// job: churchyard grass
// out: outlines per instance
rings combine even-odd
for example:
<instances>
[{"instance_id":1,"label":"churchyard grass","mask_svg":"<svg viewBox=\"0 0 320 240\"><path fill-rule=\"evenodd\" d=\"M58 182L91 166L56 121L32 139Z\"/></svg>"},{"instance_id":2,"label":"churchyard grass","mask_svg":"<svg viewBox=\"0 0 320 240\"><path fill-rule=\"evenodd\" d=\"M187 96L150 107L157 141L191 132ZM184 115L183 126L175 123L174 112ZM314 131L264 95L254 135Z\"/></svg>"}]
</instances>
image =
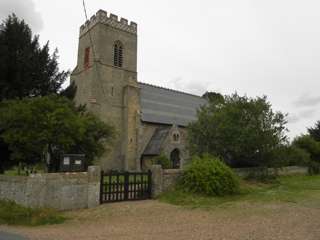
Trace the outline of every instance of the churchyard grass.
<instances>
[{"instance_id":1,"label":"churchyard grass","mask_svg":"<svg viewBox=\"0 0 320 240\"><path fill-rule=\"evenodd\" d=\"M279 203L284 202L297 204L305 206L318 206L320 201L320 176L307 176L297 175L295 176L288 176L280 177L271 183L260 183L252 181L248 181L242 180L240 193L235 195L220 197L210 197L202 195L189 193L185 192L177 187L177 188L162 194L159 198L160 201L191 208L207 208L228 207L243 202L247 202L251 204L258 203Z\"/></svg>"},{"instance_id":2,"label":"churchyard grass","mask_svg":"<svg viewBox=\"0 0 320 240\"><path fill-rule=\"evenodd\" d=\"M62 214L55 210L51 209L40 208L34 209L22 206L12 201L8 201L0 200L0 224L17 225L36 226L41 225L54 224L58 224L63 223L66 219Z\"/></svg>"}]
</instances>

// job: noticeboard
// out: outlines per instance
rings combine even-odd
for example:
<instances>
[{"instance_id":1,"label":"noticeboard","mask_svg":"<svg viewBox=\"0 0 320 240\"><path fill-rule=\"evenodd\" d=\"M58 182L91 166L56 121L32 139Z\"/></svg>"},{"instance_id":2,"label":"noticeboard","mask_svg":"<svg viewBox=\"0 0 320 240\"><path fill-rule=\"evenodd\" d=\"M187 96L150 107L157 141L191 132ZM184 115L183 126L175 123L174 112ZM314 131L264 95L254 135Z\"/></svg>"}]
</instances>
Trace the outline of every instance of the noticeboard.
<instances>
[{"instance_id":1,"label":"noticeboard","mask_svg":"<svg viewBox=\"0 0 320 240\"><path fill-rule=\"evenodd\" d=\"M86 171L85 156L84 154L63 154L61 158L60 165L60 172L81 172Z\"/></svg>"}]
</instances>

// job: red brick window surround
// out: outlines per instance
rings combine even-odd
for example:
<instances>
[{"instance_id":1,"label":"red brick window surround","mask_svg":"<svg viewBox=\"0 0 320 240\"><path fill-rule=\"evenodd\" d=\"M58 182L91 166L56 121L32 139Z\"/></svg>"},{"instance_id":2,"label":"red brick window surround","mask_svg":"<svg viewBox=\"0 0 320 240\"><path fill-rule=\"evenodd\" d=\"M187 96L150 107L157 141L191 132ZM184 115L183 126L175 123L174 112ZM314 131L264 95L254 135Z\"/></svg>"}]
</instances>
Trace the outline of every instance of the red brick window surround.
<instances>
[{"instance_id":1,"label":"red brick window surround","mask_svg":"<svg viewBox=\"0 0 320 240\"><path fill-rule=\"evenodd\" d=\"M85 48L84 63L84 68L88 69L87 68L89 67L90 57L90 47L86 47L88 48Z\"/></svg>"}]
</instances>

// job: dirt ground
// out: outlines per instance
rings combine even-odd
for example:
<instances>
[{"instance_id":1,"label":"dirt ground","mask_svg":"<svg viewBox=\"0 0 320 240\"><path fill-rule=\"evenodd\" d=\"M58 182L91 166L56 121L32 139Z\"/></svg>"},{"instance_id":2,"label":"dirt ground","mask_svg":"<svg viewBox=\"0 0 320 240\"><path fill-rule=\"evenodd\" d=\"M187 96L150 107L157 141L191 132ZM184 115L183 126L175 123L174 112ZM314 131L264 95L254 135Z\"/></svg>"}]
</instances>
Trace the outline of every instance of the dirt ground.
<instances>
[{"instance_id":1,"label":"dirt ground","mask_svg":"<svg viewBox=\"0 0 320 240\"><path fill-rule=\"evenodd\" d=\"M18 227L0 226L0 231L22 234L32 240L114 240L146 240L150 239L155 240L184 240L188 239L207 240L274 240L320 240L320 209L291 203L256 204L248 203L242 203L238 206L234 206L210 209L193 209L175 206L153 200L134 202L126 202L102 205L97 208L70 212L65 214L71 218L65 224L36 227Z\"/></svg>"}]
</instances>

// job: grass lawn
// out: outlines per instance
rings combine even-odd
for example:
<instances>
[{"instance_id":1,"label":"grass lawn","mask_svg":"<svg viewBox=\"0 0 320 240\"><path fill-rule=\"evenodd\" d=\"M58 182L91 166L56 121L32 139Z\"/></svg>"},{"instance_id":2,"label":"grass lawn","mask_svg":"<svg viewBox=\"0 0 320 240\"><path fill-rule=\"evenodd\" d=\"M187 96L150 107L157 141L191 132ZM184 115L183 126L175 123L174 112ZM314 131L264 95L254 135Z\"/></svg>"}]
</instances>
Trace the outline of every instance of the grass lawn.
<instances>
[{"instance_id":1,"label":"grass lawn","mask_svg":"<svg viewBox=\"0 0 320 240\"><path fill-rule=\"evenodd\" d=\"M62 223L67 219L63 216L58 211L51 209L47 209L41 208L35 209L24 207L15 203L11 201L4 201L0 200L0 224L17 225L22 225L33 226L51 224L57 224Z\"/></svg>"},{"instance_id":2,"label":"grass lawn","mask_svg":"<svg viewBox=\"0 0 320 240\"><path fill-rule=\"evenodd\" d=\"M19 174L19 172L17 168L11 168L13 169L7 170L4 172L4 175L11 176L28 176L27 172L25 170L21 170ZM46 172L42 169L38 169L37 168L36 173L43 173Z\"/></svg>"},{"instance_id":3,"label":"grass lawn","mask_svg":"<svg viewBox=\"0 0 320 240\"><path fill-rule=\"evenodd\" d=\"M246 181L242 181L240 194L236 195L221 197L214 197L202 196L198 194L187 193L177 189L167 192L160 196L159 200L167 203L194 208L211 208L231 206L240 203L248 202L251 203L273 203L286 202L298 204L309 207L320 208L320 176L300 176L291 176L279 177L278 180L273 183L268 184Z\"/></svg>"}]
</instances>

